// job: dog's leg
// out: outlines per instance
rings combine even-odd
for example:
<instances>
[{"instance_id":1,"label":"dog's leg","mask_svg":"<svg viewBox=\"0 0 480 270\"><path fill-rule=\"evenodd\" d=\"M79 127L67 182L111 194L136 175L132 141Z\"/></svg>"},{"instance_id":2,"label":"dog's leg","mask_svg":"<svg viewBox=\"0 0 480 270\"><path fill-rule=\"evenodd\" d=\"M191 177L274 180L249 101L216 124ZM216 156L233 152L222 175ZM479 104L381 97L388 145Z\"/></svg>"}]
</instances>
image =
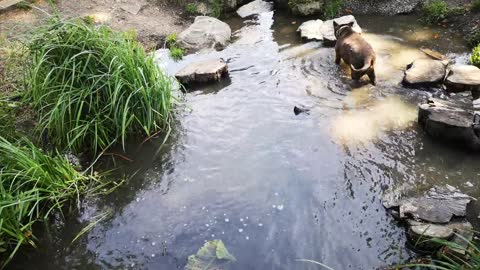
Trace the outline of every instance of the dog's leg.
<instances>
[{"instance_id":1,"label":"dog's leg","mask_svg":"<svg viewBox=\"0 0 480 270\"><path fill-rule=\"evenodd\" d=\"M373 68L371 68L368 72L368 74L367 74L369 78L372 85L376 85L376 79L375 72Z\"/></svg>"},{"instance_id":2,"label":"dog's leg","mask_svg":"<svg viewBox=\"0 0 480 270\"><path fill-rule=\"evenodd\" d=\"M340 53L338 49L336 47L335 51L336 57L335 62L338 66L340 64L341 60Z\"/></svg>"}]
</instances>

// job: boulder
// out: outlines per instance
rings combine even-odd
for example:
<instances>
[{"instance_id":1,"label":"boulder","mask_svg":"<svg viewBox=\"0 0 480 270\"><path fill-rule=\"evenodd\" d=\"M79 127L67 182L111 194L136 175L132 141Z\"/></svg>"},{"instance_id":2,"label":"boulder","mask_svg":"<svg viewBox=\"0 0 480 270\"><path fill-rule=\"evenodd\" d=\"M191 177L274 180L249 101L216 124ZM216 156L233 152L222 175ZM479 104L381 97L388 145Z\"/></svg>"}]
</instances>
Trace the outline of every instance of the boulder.
<instances>
[{"instance_id":1,"label":"boulder","mask_svg":"<svg viewBox=\"0 0 480 270\"><path fill-rule=\"evenodd\" d=\"M425 0L343 0L344 8L352 10L353 13L358 14L372 14L387 15L404 14L413 12L420 4L425 2Z\"/></svg>"},{"instance_id":2,"label":"boulder","mask_svg":"<svg viewBox=\"0 0 480 270\"><path fill-rule=\"evenodd\" d=\"M271 11L273 7L273 5L271 2L267 2L262 0L256 0L254 1L249 3L245 5L244 5L237 10L237 14L241 17L243 18Z\"/></svg>"},{"instance_id":3,"label":"boulder","mask_svg":"<svg viewBox=\"0 0 480 270\"><path fill-rule=\"evenodd\" d=\"M249 1L247 0L223 0L223 4L225 11L232 11L236 9L240 6Z\"/></svg>"},{"instance_id":4,"label":"boulder","mask_svg":"<svg viewBox=\"0 0 480 270\"><path fill-rule=\"evenodd\" d=\"M480 150L480 140L472 125L474 116L472 100L469 93L463 93L461 94L457 94L446 100L437 98L429 98L427 102L419 105L418 117L418 121L420 125L426 132L429 136L449 142L461 144L470 149L475 150Z\"/></svg>"},{"instance_id":5,"label":"boulder","mask_svg":"<svg viewBox=\"0 0 480 270\"><path fill-rule=\"evenodd\" d=\"M453 65L449 67L449 72L445 81L445 85L447 86L447 90L451 92L474 91L480 91L480 70L478 67L471 65Z\"/></svg>"},{"instance_id":6,"label":"boulder","mask_svg":"<svg viewBox=\"0 0 480 270\"><path fill-rule=\"evenodd\" d=\"M473 238L473 226L467 221L457 221L446 224L432 224L414 221L415 220L408 220L408 238L415 248L425 251L434 251L443 246L440 242L434 241L427 241L434 239L446 240L457 244L460 246L448 252L453 252L458 255L464 255L469 243Z\"/></svg>"},{"instance_id":7,"label":"boulder","mask_svg":"<svg viewBox=\"0 0 480 270\"><path fill-rule=\"evenodd\" d=\"M227 65L224 60L218 59L212 60L205 60L192 63L177 72L175 76L180 83L188 85L189 84L210 82L219 80L228 73L228 69Z\"/></svg>"},{"instance_id":8,"label":"boulder","mask_svg":"<svg viewBox=\"0 0 480 270\"><path fill-rule=\"evenodd\" d=\"M462 193L458 190L451 186L447 185L446 187L434 187L421 196L403 199L395 201L396 202L389 201L384 205L389 208L399 208L399 217L402 219L414 218L415 219L433 223L448 223L454 217L464 217L466 214L466 208L472 199L471 197Z\"/></svg>"},{"instance_id":9,"label":"boulder","mask_svg":"<svg viewBox=\"0 0 480 270\"><path fill-rule=\"evenodd\" d=\"M290 0L289 5L293 14L300 16L309 16L317 14L321 12L324 5L324 1L322 0L294 0L296 1L291 1Z\"/></svg>"},{"instance_id":10,"label":"boulder","mask_svg":"<svg viewBox=\"0 0 480 270\"><path fill-rule=\"evenodd\" d=\"M321 20L313 20L305 22L297 29L303 39L308 41L312 40L323 41L324 45L330 46L334 46L336 42L336 39L334 31L333 21L334 21L340 24L347 24L351 22L354 22L353 30L361 34L362 30L356 21L355 17L351 15L347 15L332 20L328 20L324 22Z\"/></svg>"},{"instance_id":11,"label":"boulder","mask_svg":"<svg viewBox=\"0 0 480 270\"><path fill-rule=\"evenodd\" d=\"M231 30L229 25L215 18L206 16L198 16L190 27L178 35L178 42L181 47L189 51L196 51L209 48L222 49L226 47L231 37Z\"/></svg>"},{"instance_id":12,"label":"boulder","mask_svg":"<svg viewBox=\"0 0 480 270\"><path fill-rule=\"evenodd\" d=\"M411 64L407 65L403 82L404 84L413 86L418 85L436 85L442 83L445 77L447 68L445 63L441 61L437 60L429 59L415 59Z\"/></svg>"}]
</instances>

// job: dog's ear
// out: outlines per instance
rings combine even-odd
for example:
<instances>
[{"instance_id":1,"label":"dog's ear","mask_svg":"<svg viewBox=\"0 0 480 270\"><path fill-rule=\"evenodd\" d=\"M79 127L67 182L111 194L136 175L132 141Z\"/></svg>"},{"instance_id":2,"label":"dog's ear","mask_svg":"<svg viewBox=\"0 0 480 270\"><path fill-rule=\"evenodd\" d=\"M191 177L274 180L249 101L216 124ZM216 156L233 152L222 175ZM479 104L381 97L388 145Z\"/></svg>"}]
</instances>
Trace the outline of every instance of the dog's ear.
<instances>
[{"instance_id":1,"label":"dog's ear","mask_svg":"<svg viewBox=\"0 0 480 270\"><path fill-rule=\"evenodd\" d=\"M335 28L339 26L339 24L335 21L333 21L333 24Z\"/></svg>"},{"instance_id":2,"label":"dog's ear","mask_svg":"<svg viewBox=\"0 0 480 270\"><path fill-rule=\"evenodd\" d=\"M348 24L349 27L353 27L354 23L353 21L349 23Z\"/></svg>"}]
</instances>

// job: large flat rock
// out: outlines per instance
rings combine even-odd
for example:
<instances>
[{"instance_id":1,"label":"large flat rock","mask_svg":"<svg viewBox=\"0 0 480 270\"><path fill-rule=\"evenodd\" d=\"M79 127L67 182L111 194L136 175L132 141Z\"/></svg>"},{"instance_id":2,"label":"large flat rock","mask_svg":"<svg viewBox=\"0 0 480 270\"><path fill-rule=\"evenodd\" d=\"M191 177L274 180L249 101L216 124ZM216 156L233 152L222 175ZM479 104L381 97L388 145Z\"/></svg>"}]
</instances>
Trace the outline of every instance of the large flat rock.
<instances>
[{"instance_id":1,"label":"large flat rock","mask_svg":"<svg viewBox=\"0 0 480 270\"><path fill-rule=\"evenodd\" d=\"M328 46L334 46L336 42L333 23L334 21L340 24L347 24L353 21L353 30L359 33L363 32L361 28L356 21L355 17L352 15L347 15L331 20L324 21L320 20L313 20L305 22L297 29L297 33L298 31L303 40L308 41L323 41L324 44Z\"/></svg>"},{"instance_id":2,"label":"large flat rock","mask_svg":"<svg viewBox=\"0 0 480 270\"><path fill-rule=\"evenodd\" d=\"M180 83L185 84L206 83L220 80L222 77L228 73L228 69L227 65L224 60L218 59L212 60L205 60L192 63L177 72L175 76Z\"/></svg>"},{"instance_id":3,"label":"large flat rock","mask_svg":"<svg viewBox=\"0 0 480 270\"><path fill-rule=\"evenodd\" d=\"M230 40L231 36L231 29L229 25L215 18L206 16L198 16L190 27L178 35L178 42L181 47L190 51L196 51L204 49L222 49L226 47Z\"/></svg>"},{"instance_id":4,"label":"large flat rock","mask_svg":"<svg viewBox=\"0 0 480 270\"><path fill-rule=\"evenodd\" d=\"M459 93L446 100L437 98L429 98L427 102L419 105L418 117L418 121L421 127L425 130L427 134L434 138L439 139L449 144L454 143L461 145L473 150L480 150L480 140L472 126L474 113L473 108L473 103L470 94L466 93Z\"/></svg>"},{"instance_id":5,"label":"large flat rock","mask_svg":"<svg viewBox=\"0 0 480 270\"><path fill-rule=\"evenodd\" d=\"M453 65L449 67L449 72L447 77L445 81L445 85L447 86L447 90L451 92L472 91L476 91L480 90L480 70L478 67L471 65Z\"/></svg>"},{"instance_id":6,"label":"large flat rock","mask_svg":"<svg viewBox=\"0 0 480 270\"><path fill-rule=\"evenodd\" d=\"M254 1L249 3L245 5L244 5L237 10L237 14L241 17L243 18L271 11L273 8L273 3L264 1L262 0L256 0Z\"/></svg>"},{"instance_id":7,"label":"large flat rock","mask_svg":"<svg viewBox=\"0 0 480 270\"><path fill-rule=\"evenodd\" d=\"M446 75L447 67L445 63L441 61L437 60L429 59L417 59L407 66L407 67L403 81L403 83L410 86L423 85L433 85L442 83Z\"/></svg>"},{"instance_id":8,"label":"large flat rock","mask_svg":"<svg viewBox=\"0 0 480 270\"><path fill-rule=\"evenodd\" d=\"M299 16L309 16L317 14L321 12L324 5L324 0L308 1L303 1L297 0L295 4L291 5L290 5L292 13Z\"/></svg>"}]
</instances>

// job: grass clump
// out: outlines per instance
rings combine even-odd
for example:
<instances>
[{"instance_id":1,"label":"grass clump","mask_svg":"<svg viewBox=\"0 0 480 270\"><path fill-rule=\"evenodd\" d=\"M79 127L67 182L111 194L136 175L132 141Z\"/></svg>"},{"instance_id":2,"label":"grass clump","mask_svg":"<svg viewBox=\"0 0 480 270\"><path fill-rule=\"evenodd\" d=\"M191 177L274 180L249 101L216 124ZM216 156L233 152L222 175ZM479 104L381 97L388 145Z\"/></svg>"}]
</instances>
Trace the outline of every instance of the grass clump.
<instances>
[{"instance_id":1,"label":"grass clump","mask_svg":"<svg viewBox=\"0 0 480 270\"><path fill-rule=\"evenodd\" d=\"M471 8L472 6L472 10L476 11L480 11L480 0L473 0L472 4Z\"/></svg>"},{"instance_id":2,"label":"grass clump","mask_svg":"<svg viewBox=\"0 0 480 270\"><path fill-rule=\"evenodd\" d=\"M171 48L170 49L170 54L173 59L177 61L183 59L184 51L184 50L178 47L173 47Z\"/></svg>"},{"instance_id":3,"label":"grass clump","mask_svg":"<svg viewBox=\"0 0 480 270\"><path fill-rule=\"evenodd\" d=\"M73 168L65 157L58 155L52 158L36 147L29 141L24 139L15 144L0 136L0 162L1 166L0 181L0 256L6 259L0 265L0 269L7 264L22 245L27 244L35 246L35 238L32 227L37 222L48 219L55 210L62 211L67 202L73 199L78 199L82 194L93 193L99 190L92 190L93 187L101 185L99 178L84 175Z\"/></svg>"},{"instance_id":4,"label":"grass clump","mask_svg":"<svg viewBox=\"0 0 480 270\"><path fill-rule=\"evenodd\" d=\"M424 5L422 10L423 16L423 21L429 24L433 24L438 23L450 16L452 12L447 3L443 0L434 0L429 2Z\"/></svg>"},{"instance_id":5,"label":"grass clump","mask_svg":"<svg viewBox=\"0 0 480 270\"><path fill-rule=\"evenodd\" d=\"M474 66L480 67L480 42L472 51L471 61L472 65L476 65Z\"/></svg>"},{"instance_id":6,"label":"grass clump","mask_svg":"<svg viewBox=\"0 0 480 270\"><path fill-rule=\"evenodd\" d=\"M472 48L475 47L480 44L480 29L476 29L469 34L468 38L468 42L469 44Z\"/></svg>"},{"instance_id":7,"label":"grass clump","mask_svg":"<svg viewBox=\"0 0 480 270\"><path fill-rule=\"evenodd\" d=\"M38 114L38 125L40 132L49 134L49 139L55 146L77 153L89 148L91 153L96 154L113 144L121 142L124 146L127 137L133 135L151 136L156 131L168 128L172 103L172 80L155 65L153 57L148 56L131 34L123 34L115 32L104 26L96 27L85 20L78 19L65 21L57 20L34 36L29 45L31 63L28 65L26 97Z\"/></svg>"},{"instance_id":8,"label":"grass clump","mask_svg":"<svg viewBox=\"0 0 480 270\"><path fill-rule=\"evenodd\" d=\"M218 18L222 15L223 11L223 7L224 5L223 0L209 0L209 2L211 9L211 15L214 17Z\"/></svg>"},{"instance_id":9,"label":"grass clump","mask_svg":"<svg viewBox=\"0 0 480 270\"><path fill-rule=\"evenodd\" d=\"M343 6L343 0L327 0L323 9L323 17L326 19L332 19L338 16Z\"/></svg>"},{"instance_id":10,"label":"grass clump","mask_svg":"<svg viewBox=\"0 0 480 270\"><path fill-rule=\"evenodd\" d=\"M189 3L185 6L185 10L187 14L192 15L196 14L197 12L197 4L195 3Z\"/></svg>"},{"instance_id":11,"label":"grass clump","mask_svg":"<svg viewBox=\"0 0 480 270\"><path fill-rule=\"evenodd\" d=\"M165 41L165 45L170 51L170 56L176 61L183 59L183 58L185 51L177 45L177 35L176 33L172 33L167 36Z\"/></svg>"}]
</instances>

